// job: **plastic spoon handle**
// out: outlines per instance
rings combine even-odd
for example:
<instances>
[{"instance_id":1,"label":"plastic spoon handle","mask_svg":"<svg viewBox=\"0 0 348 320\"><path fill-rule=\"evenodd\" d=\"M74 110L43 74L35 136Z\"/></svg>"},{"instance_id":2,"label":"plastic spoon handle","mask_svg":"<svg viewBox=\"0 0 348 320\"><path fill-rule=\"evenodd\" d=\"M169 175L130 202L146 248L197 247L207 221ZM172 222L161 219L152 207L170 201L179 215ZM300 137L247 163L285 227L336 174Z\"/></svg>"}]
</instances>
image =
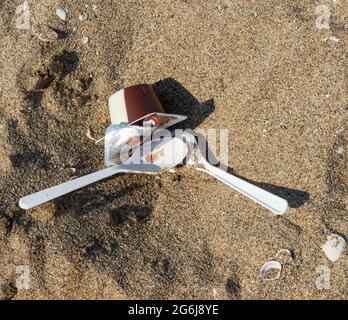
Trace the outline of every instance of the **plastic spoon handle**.
<instances>
[{"instance_id":1,"label":"plastic spoon handle","mask_svg":"<svg viewBox=\"0 0 348 320\"><path fill-rule=\"evenodd\" d=\"M284 199L273 194L246 181L241 179L207 163L204 163L205 169L197 169L206 172L232 188L237 191L269 210L276 215L281 215L287 210L288 206L288 202Z\"/></svg>"},{"instance_id":2,"label":"plastic spoon handle","mask_svg":"<svg viewBox=\"0 0 348 320\"><path fill-rule=\"evenodd\" d=\"M72 180L43 190L20 199L19 206L23 209L30 209L44 203L79 189L83 187L116 174L118 173L125 172L126 170L118 168L115 166L113 166Z\"/></svg>"}]
</instances>

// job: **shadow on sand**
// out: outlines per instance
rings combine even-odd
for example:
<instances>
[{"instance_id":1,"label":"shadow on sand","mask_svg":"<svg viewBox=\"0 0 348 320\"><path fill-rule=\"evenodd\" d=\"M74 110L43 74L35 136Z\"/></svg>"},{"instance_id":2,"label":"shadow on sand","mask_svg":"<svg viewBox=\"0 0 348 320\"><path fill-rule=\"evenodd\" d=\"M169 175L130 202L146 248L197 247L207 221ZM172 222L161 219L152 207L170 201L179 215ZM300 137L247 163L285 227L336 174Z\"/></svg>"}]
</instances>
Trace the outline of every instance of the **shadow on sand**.
<instances>
[{"instance_id":1,"label":"shadow on sand","mask_svg":"<svg viewBox=\"0 0 348 320\"><path fill-rule=\"evenodd\" d=\"M172 113L185 115L189 118L184 122L178 125L176 128L185 129L189 128L193 130L199 126L215 109L214 100L212 99L205 102L201 103L194 97L177 81L171 78L167 78L156 83L153 87L160 100L168 113ZM244 180L287 200L290 208L295 208L299 207L309 200L309 193L301 190L294 189L278 186L263 182L257 182L234 173L233 168L227 168L227 172L236 176ZM209 159L211 163L218 164L219 162L209 148L203 136L196 133L206 144L207 159Z\"/></svg>"}]
</instances>

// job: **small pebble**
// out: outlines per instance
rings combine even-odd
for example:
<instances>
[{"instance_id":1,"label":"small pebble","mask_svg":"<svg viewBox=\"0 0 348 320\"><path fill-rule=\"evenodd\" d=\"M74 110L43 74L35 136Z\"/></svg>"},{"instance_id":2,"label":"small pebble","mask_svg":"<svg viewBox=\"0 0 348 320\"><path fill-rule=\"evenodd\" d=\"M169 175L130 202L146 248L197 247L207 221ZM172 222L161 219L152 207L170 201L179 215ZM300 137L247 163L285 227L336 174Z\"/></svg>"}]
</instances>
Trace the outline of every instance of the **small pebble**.
<instances>
[{"instance_id":1,"label":"small pebble","mask_svg":"<svg viewBox=\"0 0 348 320\"><path fill-rule=\"evenodd\" d=\"M66 21L68 17L68 13L66 9L62 7L59 7L56 11L56 13L61 20Z\"/></svg>"},{"instance_id":2,"label":"small pebble","mask_svg":"<svg viewBox=\"0 0 348 320\"><path fill-rule=\"evenodd\" d=\"M344 153L344 148L342 145L340 146L336 149L336 151L339 155L343 155Z\"/></svg>"},{"instance_id":3,"label":"small pebble","mask_svg":"<svg viewBox=\"0 0 348 320\"><path fill-rule=\"evenodd\" d=\"M342 129L337 129L335 132L336 136L337 135L341 134L344 130Z\"/></svg>"},{"instance_id":4,"label":"small pebble","mask_svg":"<svg viewBox=\"0 0 348 320\"><path fill-rule=\"evenodd\" d=\"M85 36L85 38L84 36L81 40L83 44L87 44L89 42L89 38Z\"/></svg>"},{"instance_id":5,"label":"small pebble","mask_svg":"<svg viewBox=\"0 0 348 320\"><path fill-rule=\"evenodd\" d=\"M223 11L227 8L223 5L220 4L216 6L216 9L219 11Z\"/></svg>"},{"instance_id":6,"label":"small pebble","mask_svg":"<svg viewBox=\"0 0 348 320\"><path fill-rule=\"evenodd\" d=\"M85 21L86 17L82 14L79 15L79 19L81 22Z\"/></svg>"}]
</instances>

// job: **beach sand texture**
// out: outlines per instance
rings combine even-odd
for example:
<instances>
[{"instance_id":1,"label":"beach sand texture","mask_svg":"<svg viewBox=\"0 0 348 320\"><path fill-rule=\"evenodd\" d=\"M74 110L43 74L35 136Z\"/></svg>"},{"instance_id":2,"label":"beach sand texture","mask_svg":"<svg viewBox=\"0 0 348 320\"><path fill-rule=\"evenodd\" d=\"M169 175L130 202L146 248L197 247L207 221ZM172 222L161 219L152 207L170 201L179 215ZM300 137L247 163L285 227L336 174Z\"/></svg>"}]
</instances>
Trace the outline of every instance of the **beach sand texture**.
<instances>
[{"instance_id":1,"label":"beach sand texture","mask_svg":"<svg viewBox=\"0 0 348 320\"><path fill-rule=\"evenodd\" d=\"M0 0L0 271L0 299L325 299L348 299L348 257L346 248L337 262L330 262L320 248L332 232L348 237L348 171L347 80L348 2L343 0L327 1L192 0L114 1L31 0L29 4L31 27L43 24L55 30L59 38L50 42L41 41L30 29L18 29L16 9L23 1ZM290 207L284 216L274 217L266 210L209 176L184 166L158 177L126 174L111 178L28 211L21 210L17 204L20 197L103 167L103 145L95 145L86 135L88 129L93 137L100 138L109 124L108 98L119 89L138 83L150 83L168 112L188 115L188 119L181 127L196 129L228 129L228 164L232 172L287 199ZM262 282L258 272L264 263L273 258L280 249L289 249L294 260L284 265L279 280ZM27 266L30 273L30 289L18 286L18 266ZM326 266L331 273L328 288L320 289L318 268ZM68 20L63 22L55 12L60 5L68 9ZM327 8L330 12L328 29L321 28Z\"/></svg>"}]
</instances>

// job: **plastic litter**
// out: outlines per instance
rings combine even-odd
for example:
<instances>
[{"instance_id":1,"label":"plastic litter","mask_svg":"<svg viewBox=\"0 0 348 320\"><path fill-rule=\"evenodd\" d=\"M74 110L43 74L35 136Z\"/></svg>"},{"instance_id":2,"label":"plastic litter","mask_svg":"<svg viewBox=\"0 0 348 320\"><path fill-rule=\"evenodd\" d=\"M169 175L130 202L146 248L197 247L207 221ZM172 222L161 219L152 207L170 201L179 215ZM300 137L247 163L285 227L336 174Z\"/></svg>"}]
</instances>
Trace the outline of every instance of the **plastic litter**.
<instances>
[{"instance_id":1,"label":"plastic litter","mask_svg":"<svg viewBox=\"0 0 348 320\"><path fill-rule=\"evenodd\" d=\"M140 146L142 142L146 140L150 137L152 132L152 128L141 127L137 126L119 125L112 125L107 128L104 141L104 166L108 167L119 164L128 157L130 151L134 150Z\"/></svg>"},{"instance_id":2,"label":"plastic litter","mask_svg":"<svg viewBox=\"0 0 348 320\"><path fill-rule=\"evenodd\" d=\"M240 178L232 175L210 164L201 153L194 136L186 132L181 137L175 138L157 139L148 142L151 136L162 130L185 120L186 116L166 113L150 84L140 84L120 90L110 97L109 102L110 115L112 124L107 129L104 138L97 140L91 134L90 128L87 132L87 137L96 143L104 139L104 163L105 169L41 191L21 199L19 204L23 209L28 209L85 186L120 172L158 173L172 169L179 164L182 156L189 159L196 169L207 173L266 208L276 215L284 214L288 206L287 201ZM193 154L199 161L201 168L197 167L196 162L192 162ZM165 143L165 148L160 148L161 143ZM172 150L169 146L177 148ZM60 17L64 18L61 11Z\"/></svg>"},{"instance_id":3,"label":"plastic litter","mask_svg":"<svg viewBox=\"0 0 348 320\"><path fill-rule=\"evenodd\" d=\"M136 152L123 163L117 166L112 166L104 169L66 182L46 189L20 199L19 204L20 207L27 210L79 189L83 187L119 173L137 173L156 174L164 172L182 163L187 154L187 146L183 141L177 138L168 138L166 139L159 139L148 142L138 149L139 152Z\"/></svg>"},{"instance_id":4,"label":"plastic litter","mask_svg":"<svg viewBox=\"0 0 348 320\"><path fill-rule=\"evenodd\" d=\"M112 124L127 124L139 126L167 128L185 120L188 117L174 114L167 114L157 97L151 85L145 84L136 85L122 89L111 96L109 100L109 109Z\"/></svg>"},{"instance_id":5,"label":"plastic litter","mask_svg":"<svg viewBox=\"0 0 348 320\"><path fill-rule=\"evenodd\" d=\"M228 186L244 195L250 199L271 211L275 215L280 215L284 214L288 207L288 204L286 200L275 195L246 181L210 164L205 158L201 152L199 147L193 134L186 132L184 132L182 136L189 146L189 159L190 163L193 163L193 167L198 171L202 171L214 177Z\"/></svg>"}]
</instances>

